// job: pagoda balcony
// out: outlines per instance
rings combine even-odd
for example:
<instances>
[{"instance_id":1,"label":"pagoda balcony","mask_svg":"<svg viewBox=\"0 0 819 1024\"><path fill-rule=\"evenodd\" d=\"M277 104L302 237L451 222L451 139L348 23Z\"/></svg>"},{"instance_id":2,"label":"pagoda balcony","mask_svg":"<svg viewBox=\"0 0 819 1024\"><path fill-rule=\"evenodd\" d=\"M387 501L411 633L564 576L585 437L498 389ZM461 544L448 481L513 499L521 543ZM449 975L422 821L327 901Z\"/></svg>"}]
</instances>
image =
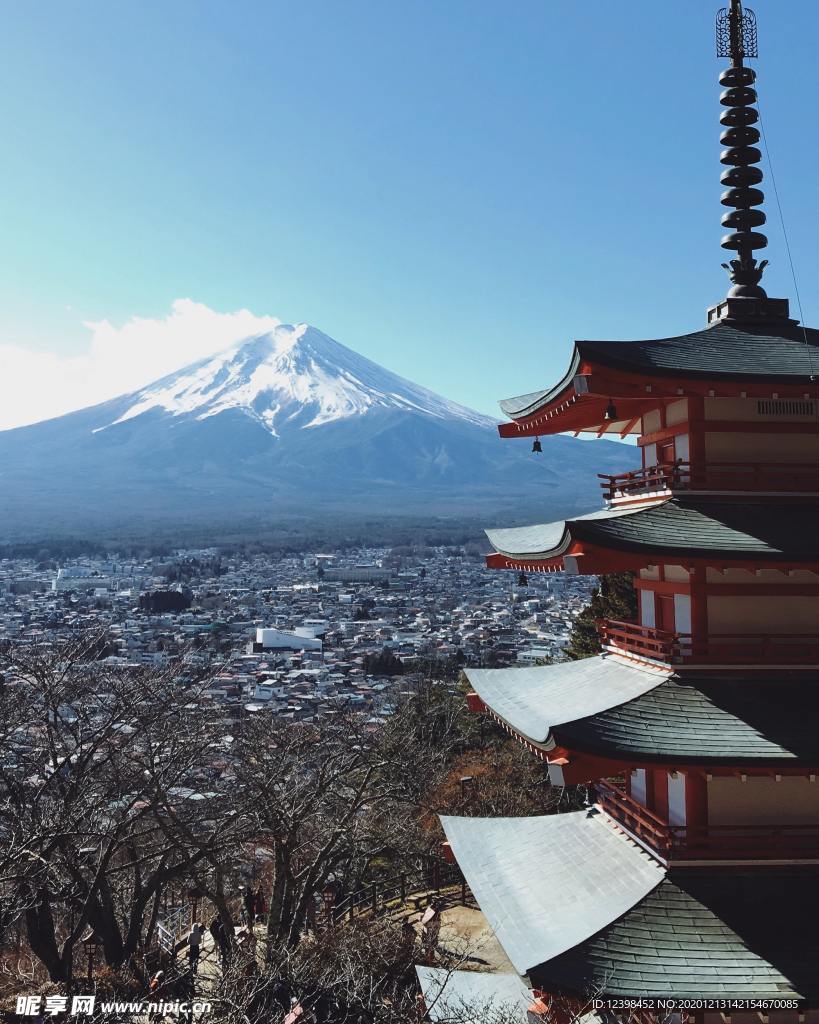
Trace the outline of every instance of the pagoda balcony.
<instances>
[{"instance_id":1,"label":"pagoda balcony","mask_svg":"<svg viewBox=\"0 0 819 1024\"><path fill-rule=\"evenodd\" d=\"M819 824L759 825L672 825L630 797L623 786L608 780L595 783L598 805L605 814L648 851L666 863L679 862L734 860L761 861L806 861L819 859Z\"/></svg>"},{"instance_id":2,"label":"pagoda balcony","mask_svg":"<svg viewBox=\"0 0 819 1024\"><path fill-rule=\"evenodd\" d=\"M699 492L814 494L819 493L819 468L816 464L774 463L738 463L716 462L695 466L686 461L657 465L617 475L598 474L606 502L617 503L658 493Z\"/></svg>"},{"instance_id":3,"label":"pagoda balcony","mask_svg":"<svg viewBox=\"0 0 819 1024\"><path fill-rule=\"evenodd\" d=\"M774 665L819 666L819 637L811 635L784 634L772 635L750 634L712 634L703 638L694 638L691 634L672 632L631 622L612 620L600 620L597 628L604 647L611 652L673 666L715 665L719 666L752 665L761 667Z\"/></svg>"}]
</instances>

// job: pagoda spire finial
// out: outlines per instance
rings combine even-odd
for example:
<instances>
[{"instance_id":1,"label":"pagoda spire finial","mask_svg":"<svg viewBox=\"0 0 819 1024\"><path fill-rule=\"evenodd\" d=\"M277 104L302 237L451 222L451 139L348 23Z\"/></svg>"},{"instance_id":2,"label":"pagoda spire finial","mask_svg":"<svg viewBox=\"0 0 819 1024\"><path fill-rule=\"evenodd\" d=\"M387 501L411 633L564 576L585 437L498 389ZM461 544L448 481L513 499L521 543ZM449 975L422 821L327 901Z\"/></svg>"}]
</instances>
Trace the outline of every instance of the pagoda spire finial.
<instances>
[{"instance_id":1,"label":"pagoda spire finial","mask_svg":"<svg viewBox=\"0 0 819 1024\"><path fill-rule=\"evenodd\" d=\"M723 226L732 230L722 238L722 248L736 252L737 256L724 266L728 270L733 286L728 294L730 298L746 298L766 300L767 296L760 283L767 261L758 262L753 251L767 247L767 237L756 229L765 224L766 214L759 208L764 200L764 193L757 187L764 177L758 165L762 154L757 147L761 134L755 126L759 119L759 112L754 106L757 100L755 71L745 65L745 58L758 56L756 19L753 11L743 8L741 0L731 0L731 7L720 11L717 20L717 56L730 58L732 65L721 73L719 81L725 88L720 98L724 111L719 119L724 128L720 140L725 147L721 155L721 162L726 168L720 181L729 188L722 196L722 205L733 208L721 218Z\"/></svg>"}]
</instances>

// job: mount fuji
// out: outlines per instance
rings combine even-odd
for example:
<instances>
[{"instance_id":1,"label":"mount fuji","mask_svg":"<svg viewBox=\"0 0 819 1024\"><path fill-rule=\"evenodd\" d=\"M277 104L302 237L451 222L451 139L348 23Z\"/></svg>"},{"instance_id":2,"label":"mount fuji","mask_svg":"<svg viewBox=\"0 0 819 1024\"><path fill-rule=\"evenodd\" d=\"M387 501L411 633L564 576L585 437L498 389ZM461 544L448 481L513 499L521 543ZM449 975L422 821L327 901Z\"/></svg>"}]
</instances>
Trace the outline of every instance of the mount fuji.
<instances>
[{"instance_id":1,"label":"mount fuji","mask_svg":"<svg viewBox=\"0 0 819 1024\"><path fill-rule=\"evenodd\" d=\"M543 456L532 456L527 442L501 442L493 419L450 401L383 368L304 323L278 326L271 332L246 339L132 393L54 419L0 433L0 533L11 539L34 532L166 526L282 516L353 517L391 514L496 518L536 511L540 517L572 513L600 505L595 472L621 472L632 460L623 445L604 441L591 444L562 436L543 438Z\"/></svg>"},{"instance_id":2,"label":"mount fuji","mask_svg":"<svg viewBox=\"0 0 819 1024\"><path fill-rule=\"evenodd\" d=\"M309 429L377 410L419 412L442 421L455 419L485 427L491 420L393 374L306 324L278 326L271 332L239 342L220 353L185 368L137 392L130 407L111 426L158 409L177 417L192 414L198 421L231 409L238 409L276 438L300 429Z\"/></svg>"}]
</instances>

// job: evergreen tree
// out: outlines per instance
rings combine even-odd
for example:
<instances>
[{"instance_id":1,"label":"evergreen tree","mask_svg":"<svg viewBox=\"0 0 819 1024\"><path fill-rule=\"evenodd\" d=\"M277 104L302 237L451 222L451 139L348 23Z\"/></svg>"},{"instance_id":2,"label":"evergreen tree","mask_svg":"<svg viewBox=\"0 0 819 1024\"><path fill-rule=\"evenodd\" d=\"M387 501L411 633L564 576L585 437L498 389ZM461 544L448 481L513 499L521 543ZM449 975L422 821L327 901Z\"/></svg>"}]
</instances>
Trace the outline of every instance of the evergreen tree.
<instances>
[{"instance_id":1,"label":"evergreen tree","mask_svg":"<svg viewBox=\"0 0 819 1024\"><path fill-rule=\"evenodd\" d=\"M637 593L633 585L634 573L622 572L601 576L599 581L600 585L593 593L590 603L577 618L572 630L566 652L568 660L577 660L593 656L600 653L602 646L597 630L597 621L601 619L610 619L632 621L637 618Z\"/></svg>"},{"instance_id":2,"label":"evergreen tree","mask_svg":"<svg viewBox=\"0 0 819 1024\"><path fill-rule=\"evenodd\" d=\"M159 590L142 593L139 598L139 610L151 613L179 613L190 608L192 601L192 594L187 590Z\"/></svg>"},{"instance_id":3,"label":"evergreen tree","mask_svg":"<svg viewBox=\"0 0 819 1024\"><path fill-rule=\"evenodd\" d=\"M381 676L403 675L404 666L400 659L396 657L386 645L381 651L375 654L365 654L363 664L364 670L368 675Z\"/></svg>"}]
</instances>

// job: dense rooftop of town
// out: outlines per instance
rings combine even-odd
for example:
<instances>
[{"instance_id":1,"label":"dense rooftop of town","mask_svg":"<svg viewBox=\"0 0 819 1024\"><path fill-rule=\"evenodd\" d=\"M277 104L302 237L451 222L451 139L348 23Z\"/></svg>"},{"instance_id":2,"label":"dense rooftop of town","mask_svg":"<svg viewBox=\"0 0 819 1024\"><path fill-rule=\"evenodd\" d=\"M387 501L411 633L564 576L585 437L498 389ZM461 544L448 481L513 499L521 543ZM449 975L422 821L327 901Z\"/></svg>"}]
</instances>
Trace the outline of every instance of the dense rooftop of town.
<instances>
[{"instance_id":1,"label":"dense rooftop of town","mask_svg":"<svg viewBox=\"0 0 819 1024\"><path fill-rule=\"evenodd\" d=\"M574 619L588 601L590 581L564 576L526 579L514 574L487 574L481 561L453 548L398 549L372 548L346 553L309 551L297 557L226 557L214 549L182 550L170 558L83 557L58 563L19 559L0 560L0 642L17 646L52 645L94 629L106 638L99 659L112 665L154 667L173 671L181 683L211 677L205 699L249 713L271 713L303 721L350 704L377 714L390 713L390 693L434 662L451 667L535 663L560 656Z\"/></svg>"}]
</instances>

